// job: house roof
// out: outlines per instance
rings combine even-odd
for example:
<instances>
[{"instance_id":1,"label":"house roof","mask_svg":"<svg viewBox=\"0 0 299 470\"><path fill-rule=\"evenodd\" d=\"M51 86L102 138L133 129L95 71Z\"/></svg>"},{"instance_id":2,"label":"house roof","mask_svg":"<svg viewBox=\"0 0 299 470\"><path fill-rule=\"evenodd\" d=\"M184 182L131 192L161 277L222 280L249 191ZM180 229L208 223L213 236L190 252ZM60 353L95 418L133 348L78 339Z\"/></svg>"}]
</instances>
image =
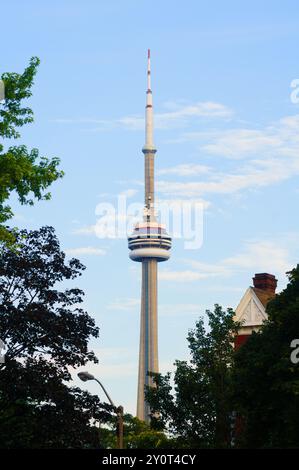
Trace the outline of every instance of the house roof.
<instances>
[{"instance_id":1,"label":"house roof","mask_svg":"<svg viewBox=\"0 0 299 470\"><path fill-rule=\"evenodd\" d=\"M252 288L259 299L265 308L267 307L268 302L274 298L276 294L270 291L268 291L260 289L254 287Z\"/></svg>"}]
</instances>

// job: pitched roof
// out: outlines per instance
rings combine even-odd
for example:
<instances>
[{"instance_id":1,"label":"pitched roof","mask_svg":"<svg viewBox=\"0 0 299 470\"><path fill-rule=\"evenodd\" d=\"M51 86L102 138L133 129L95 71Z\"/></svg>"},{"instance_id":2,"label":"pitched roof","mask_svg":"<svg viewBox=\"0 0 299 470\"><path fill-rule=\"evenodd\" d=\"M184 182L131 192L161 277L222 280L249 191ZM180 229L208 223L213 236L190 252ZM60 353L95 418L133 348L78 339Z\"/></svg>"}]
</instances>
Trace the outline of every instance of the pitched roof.
<instances>
[{"instance_id":1,"label":"pitched roof","mask_svg":"<svg viewBox=\"0 0 299 470\"><path fill-rule=\"evenodd\" d=\"M274 298L276 294L270 291L268 291L260 289L254 287L252 288L259 299L265 308L267 307L268 302Z\"/></svg>"}]
</instances>

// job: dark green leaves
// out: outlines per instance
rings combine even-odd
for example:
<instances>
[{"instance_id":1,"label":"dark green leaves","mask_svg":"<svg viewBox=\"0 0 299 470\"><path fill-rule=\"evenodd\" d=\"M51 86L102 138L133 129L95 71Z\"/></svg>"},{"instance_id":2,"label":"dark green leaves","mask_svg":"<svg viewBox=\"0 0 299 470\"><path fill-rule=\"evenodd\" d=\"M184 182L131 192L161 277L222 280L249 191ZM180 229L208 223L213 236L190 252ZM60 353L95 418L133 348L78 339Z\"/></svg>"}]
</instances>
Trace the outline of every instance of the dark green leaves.
<instances>
[{"instance_id":1,"label":"dark green leaves","mask_svg":"<svg viewBox=\"0 0 299 470\"><path fill-rule=\"evenodd\" d=\"M111 410L97 398L77 388L70 388L67 383L71 381L70 369L85 365L88 361L97 362L95 355L88 347L89 338L98 338L99 330L94 321L80 305L83 300L84 293L76 287L59 289L59 283L69 281L79 276L85 268L77 259L66 261L53 228L44 227L39 230L29 232L24 230L15 234L16 242L13 251L4 244L0 253L0 337L5 343L7 348L4 364L0 364L0 447L97 447L99 443L98 429L91 425L90 419L105 421Z\"/></svg>"},{"instance_id":2,"label":"dark green leaves","mask_svg":"<svg viewBox=\"0 0 299 470\"><path fill-rule=\"evenodd\" d=\"M33 80L40 62L37 57L33 57L30 61L29 65L22 74L14 73L6 73L2 74L1 79L3 80L5 88L5 101L0 108L0 135L4 138L18 138L20 135L17 129L25 124L33 122L33 112L30 108L22 106L22 101L32 95L31 88L33 84Z\"/></svg>"},{"instance_id":3,"label":"dark green leaves","mask_svg":"<svg viewBox=\"0 0 299 470\"><path fill-rule=\"evenodd\" d=\"M14 236L4 224L13 216L13 212L10 206L6 202L14 191L17 195L20 203L33 205L35 199L39 200L50 198L50 193L46 190L52 183L63 176L63 172L58 170L59 160L58 158L49 159L39 155L38 149L32 149L30 152L25 145L11 146L4 152L4 146L0 142L0 240L11 245L14 241ZM29 65L22 74L12 73L4 73L2 76L5 86L5 99L4 103L0 104L0 136L4 139L19 138L20 136L18 129L25 124L33 122L33 112L30 108L23 106L23 101L29 98L32 94L32 90L33 80L36 73L39 62L39 58L32 58Z\"/></svg>"},{"instance_id":4,"label":"dark green leaves","mask_svg":"<svg viewBox=\"0 0 299 470\"><path fill-rule=\"evenodd\" d=\"M170 374L162 375L153 374L157 387L147 389L147 398L151 406L153 417L153 426L168 430L175 438L178 446L187 448L196 447L229 447L231 442L230 430L231 422L231 369L233 362L233 337L240 326L233 321L234 312L230 309L224 311L219 305L215 305L214 311L207 311L209 327L205 328L203 318L198 320L194 329L190 330L187 337L190 354L190 361L175 361L174 390L172 390Z\"/></svg>"},{"instance_id":5,"label":"dark green leaves","mask_svg":"<svg viewBox=\"0 0 299 470\"><path fill-rule=\"evenodd\" d=\"M292 340L299 337L299 265L289 273L289 282L286 288L273 299L267 306L269 321L263 325L259 332L252 335L236 354L234 373L234 401L235 409L242 418L243 426L243 431L238 437L240 446L261 448L270 447L299 447L299 364L292 364L290 356L292 351L290 345Z\"/></svg>"}]
</instances>

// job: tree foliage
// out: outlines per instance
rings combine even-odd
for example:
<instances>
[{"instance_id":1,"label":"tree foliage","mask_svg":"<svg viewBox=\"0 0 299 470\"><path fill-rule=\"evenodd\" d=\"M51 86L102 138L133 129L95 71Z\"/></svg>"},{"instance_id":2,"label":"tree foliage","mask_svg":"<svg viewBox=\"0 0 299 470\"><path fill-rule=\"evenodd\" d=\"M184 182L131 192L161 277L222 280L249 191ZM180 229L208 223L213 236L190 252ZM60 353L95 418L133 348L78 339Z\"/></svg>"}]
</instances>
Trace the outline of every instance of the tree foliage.
<instances>
[{"instance_id":1,"label":"tree foliage","mask_svg":"<svg viewBox=\"0 0 299 470\"><path fill-rule=\"evenodd\" d=\"M93 319L80 307L84 293L75 287L58 290L58 283L71 281L81 274L85 267L76 258L66 262L64 254L61 250L53 228L44 227L39 230L31 231L22 230L17 234L16 249L11 250L5 243L2 247L0 259L0 338L5 342L6 348L5 362L0 365L0 447L68 447L99 446L99 438L97 429L89 424L91 419L103 421L109 418L111 407L100 403L98 398L68 385L71 380L70 369L85 365L88 361L97 362L94 353L88 349L89 338L98 338L99 331Z\"/></svg>"},{"instance_id":2,"label":"tree foliage","mask_svg":"<svg viewBox=\"0 0 299 470\"><path fill-rule=\"evenodd\" d=\"M219 305L215 305L214 312L207 311L210 328L206 329L202 317L197 321L195 329L190 330L187 338L191 357L190 362L176 360L175 365L176 369L174 375L174 394L172 389L170 372L164 376L160 374L152 374L157 387L147 388L146 397L151 406L153 425L158 428L168 430L176 439L177 446L185 447L226 447L230 446L231 416L231 370L233 363L233 339L240 325L233 320L234 312L230 309L224 311Z\"/></svg>"},{"instance_id":3,"label":"tree foliage","mask_svg":"<svg viewBox=\"0 0 299 470\"><path fill-rule=\"evenodd\" d=\"M40 155L37 149L28 150L26 145L10 146L5 150L4 145L0 142L0 240L10 243L14 242L14 232L10 231L5 224L13 215L13 211L7 202L11 194L15 191L21 204L33 204L34 199L50 199L50 193L45 190L64 173L58 170L59 158L49 159ZM32 123L34 118L32 110L23 104L32 94L32 87L39 63L39 58L33 57L30 61L29 65L22 74L14 73L5 73L1 75L5 88L5 101L0 106L0 137L5 140L16 139L20 137L19 128L28 123Z\"/></svg>"},{"instance_id":4,"label":"tree foliage","mask_svg":"<svg viewBox=\"0 0 299 470\"><path fill-rule=\"evenodd\" d=\"M168 437L161 431L152 429L150 425L129 414L124 414L124 448L129 449L166 449L175 447L175 440ZM109 426L106 426L100 429L100 437L102 445L106 448L111 449L117 448L117 442L115 421L116 417L112 416L109 421Z\"/></svg>"},{"instance_id":5,"label":"tree foliage","mask_svg":"<svg viewBox=\"0 0 299 470\"><path fill-rule=\"evenodd\" d=\"M299 364L293 364L290 357L292 350L290 346L293 339L299 338L299 265L289 273L289 282L286 288L273 299L267 306L269 321L264 324L259 332L252 335L236 354L234 373L234 398L235 408L242 420L242 427L238 439L238 445L245 447L299 447Z\"/></svg>"}]
</instances>

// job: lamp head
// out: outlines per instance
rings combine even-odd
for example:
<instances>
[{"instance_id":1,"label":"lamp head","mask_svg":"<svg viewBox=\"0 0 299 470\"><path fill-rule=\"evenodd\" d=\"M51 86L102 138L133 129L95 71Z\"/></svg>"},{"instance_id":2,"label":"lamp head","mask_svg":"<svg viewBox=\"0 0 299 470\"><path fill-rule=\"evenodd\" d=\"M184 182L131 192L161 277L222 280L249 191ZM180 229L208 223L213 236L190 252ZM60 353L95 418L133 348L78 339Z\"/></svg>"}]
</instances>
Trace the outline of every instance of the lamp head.
<instances>
[{"instance_id":1,"label":"lamp head","mask_svg":"<svg viewBox=\"0 0 299 470\"><path fill-rule=\"evenodd\" d=\"M80 372L77 374L80 379L85 382L90 380L94 380L94 376L88 372L86 371L82 371L84 372Z\"/></svg>"}]
</instances>

